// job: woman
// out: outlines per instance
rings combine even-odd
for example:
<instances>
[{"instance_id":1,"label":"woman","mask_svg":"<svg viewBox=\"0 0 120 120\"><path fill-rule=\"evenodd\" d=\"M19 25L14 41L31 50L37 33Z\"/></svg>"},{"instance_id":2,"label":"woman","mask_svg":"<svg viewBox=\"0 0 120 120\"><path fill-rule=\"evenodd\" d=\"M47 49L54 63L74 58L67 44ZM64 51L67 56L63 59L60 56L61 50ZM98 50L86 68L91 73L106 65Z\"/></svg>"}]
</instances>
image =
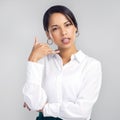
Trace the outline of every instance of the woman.
<instances>
[{"instance_id":1,"label":"woman","mask_svg":"<svg viewBox=\"0 0 120 120\"><path fill-rule=\"evenodd\" d=\"M67 120L89 120L90 118L93 106L96 101L98 97L101 85L101 65L99 61L95 59L84 54L81 50L77 50L75 44L75 40L78 33L78 26L75 18L73 14L69 9L64 6L57 5L53 6L46 11L44 15L43 22L44 29L48 38L48 43L51 45L53 41L59 48L56 50L52 50L48 44L38 42L37 37L32 50L28 60L27 73L27 80L25 84L23 89L24 99L24 107L26 107L30 110L34 110L40 112L39 117L37 117L37 120L54 120L58 119Z\"/></svg>"}]
</instances>

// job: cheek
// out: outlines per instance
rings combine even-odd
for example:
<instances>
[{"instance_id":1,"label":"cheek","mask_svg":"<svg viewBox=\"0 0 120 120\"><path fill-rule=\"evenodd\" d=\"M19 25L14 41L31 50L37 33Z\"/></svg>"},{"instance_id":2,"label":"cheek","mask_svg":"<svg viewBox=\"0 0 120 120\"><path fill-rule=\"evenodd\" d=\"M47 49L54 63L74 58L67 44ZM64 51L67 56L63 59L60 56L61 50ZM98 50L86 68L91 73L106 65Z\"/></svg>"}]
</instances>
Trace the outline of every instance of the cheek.
<instances>
[{"instance_id":1,"label":"cheek","mask_svg":"<svg viewBox=\"0 0 120 120\"><path fill-rule=\"evenodd\" d=\"M54 40L56 37L56 35L52 34L51 33L51 38Z\"/></svg>"},{"instance_id":2,"label":"cheek","mask_svg":"<svg viewBox=\"0 0 120 120\"><path fill-rule=\"evenodd\" d=\"M76 34L77 29L76 28L72 26L71 29L69 29L70 34L73 34L71 35Z\"/></svg>"},{"instance_id":3,"label":"cheek","mask_svg":"<svg viewBox=\"0 0 120 120\"><path fill-rule=\"evenodd\" d=\"M50 39L54 40L55 36L52 32L49 32Z\"/></svg>"},{"instance_id":4,"label":"cheek","mask_svg":"<svg viewBox=\"0 0 120 120\"><path fill-rule=\"evenodd\" d=\"M60 33L58 32L54 33L51 33L52 38L53 40L58 39L59 39L60 35Z\"/></svg>"},{"instance_id":5,"label":"cheek","mask_svg":"<svg viewBox=\"0 0 120 120\"><path fill-rule=\"evenodd\" d=\"M59 40L59 35L53 34L51 34L51 38L56 44L57 40L58 38Z\"/></svg>"},{"instance_id":6,"label":"cheek","mask_svg":"<svg viewBox=\"0 0 120 120\"><path fill-rule=\"evenodd\" d=\"M75 36L76 34L76 30L75 29L71 29L70 33L68 33L72 36Z\"/></svg>"}]
</instances>

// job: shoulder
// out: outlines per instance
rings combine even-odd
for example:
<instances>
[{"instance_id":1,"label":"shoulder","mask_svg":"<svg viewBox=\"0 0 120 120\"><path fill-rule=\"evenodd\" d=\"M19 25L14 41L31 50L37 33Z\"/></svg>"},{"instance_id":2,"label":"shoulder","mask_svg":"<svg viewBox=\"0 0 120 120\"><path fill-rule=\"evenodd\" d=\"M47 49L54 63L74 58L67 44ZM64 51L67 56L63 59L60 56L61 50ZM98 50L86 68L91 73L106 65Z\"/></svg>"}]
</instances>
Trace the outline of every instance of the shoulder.
<instances>
[{"instance_id":1,"label":"shoulder","mask_svg":"<svg viewBox=\"0 0 120 120\"><path fill-rule=\"evenodd\" d=\"M95 66L96 68L96 66L99 67L97 66L101 67L101 61L94 57L90 56L85 53L81 51L79 52L83 54L81 55L84 56L83 59L84 57L83 61L84 65L89 68L90 67L91 68Z\"/></svg>"},{"instance_id":2,"label":"shoulder","mask_svg":"<svg viewBox=\"0 0 120 120\"><path fill-rule=\"evenodd\" d=\"M92 62L96 62L100 63L101 62L97 59L93 57L88 55L84 52L81 50L79 50L75 55L79 62L86 61L90 63Z\"/></svg>"},{"instance_id":3,"label":"shoulder","mask_svg":"<svg viewBox=\"0 0 120 120\"><path fill-rule=\"evenodd\" d=\"M89 64L101 64L101 62L97 59L95 57L87 56L87 60Z\"/></svg>"},{"instance_id":4,"label":"shoulder","mask_svg":"<svg viewBox=\"0 0 120 120\"><path fill-rule=\"evenodd\" d=\"M101 71L101 65L102 67L101 62L102 61L100 61L94 57L93 57L86 55L87 62L86 67L87 65L87 70L89 71L93 70L91 71L97 71L95 72L100 71Z\"/></svg>"}]
</instances>

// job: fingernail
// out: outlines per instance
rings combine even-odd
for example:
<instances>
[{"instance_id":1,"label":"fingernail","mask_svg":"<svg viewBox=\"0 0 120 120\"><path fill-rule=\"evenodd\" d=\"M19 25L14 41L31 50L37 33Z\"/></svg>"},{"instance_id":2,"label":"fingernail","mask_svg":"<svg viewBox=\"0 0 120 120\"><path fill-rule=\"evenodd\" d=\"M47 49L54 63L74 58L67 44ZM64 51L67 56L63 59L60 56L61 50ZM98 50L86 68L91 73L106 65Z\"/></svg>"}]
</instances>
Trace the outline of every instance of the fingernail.
<instances>
[{"instance_id":1,"label":"fingernail","mask_svg":"<svg viewBox=\"0 0 120 120\"><path fill-rule=\"evenodd\" d=\"M60 53L60 50L57 50L56 53Z\"/></svg>"}]
</instances>

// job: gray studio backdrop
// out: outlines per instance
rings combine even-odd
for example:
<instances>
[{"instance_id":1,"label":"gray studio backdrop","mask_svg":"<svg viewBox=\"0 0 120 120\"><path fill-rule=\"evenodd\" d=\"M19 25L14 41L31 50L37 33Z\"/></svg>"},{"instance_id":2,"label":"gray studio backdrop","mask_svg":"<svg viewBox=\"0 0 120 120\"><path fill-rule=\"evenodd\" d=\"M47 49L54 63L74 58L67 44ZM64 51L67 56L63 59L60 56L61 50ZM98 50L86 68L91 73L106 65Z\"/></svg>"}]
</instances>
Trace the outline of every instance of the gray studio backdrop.
<instances>
[{"instance_id":1,"label":"gray studio backdrop","mask_svg":"<svg viewBox=\"0 0 120 120\"><path fill-rule=\"evenodd\" d=\"M26 71L26 67L27 59L33 44L35 36L38 36L40 42L46 42L47 38L42 27L42 20L43 14L48 7L55 4L62 4L68 7L74 12L79 24L80 35L77 39L76 43L78 48L84 51L85 53L98 59L102 62L103 75L103 79L101 91L99 98L97 102L94 107L92 115L92 120L120 120L120 93L119 95L120 87L120 75L119 71L120 63L120 53L119 55L120 47L120 0L59 0L46 0L40 1L42 0L0 0L0 120L35 120L37 113L35 112L30 112L23 108L23 101L22 88L25 81ZM52 46L53 48L56 46Z\"/></svg>"}]
</instances>

